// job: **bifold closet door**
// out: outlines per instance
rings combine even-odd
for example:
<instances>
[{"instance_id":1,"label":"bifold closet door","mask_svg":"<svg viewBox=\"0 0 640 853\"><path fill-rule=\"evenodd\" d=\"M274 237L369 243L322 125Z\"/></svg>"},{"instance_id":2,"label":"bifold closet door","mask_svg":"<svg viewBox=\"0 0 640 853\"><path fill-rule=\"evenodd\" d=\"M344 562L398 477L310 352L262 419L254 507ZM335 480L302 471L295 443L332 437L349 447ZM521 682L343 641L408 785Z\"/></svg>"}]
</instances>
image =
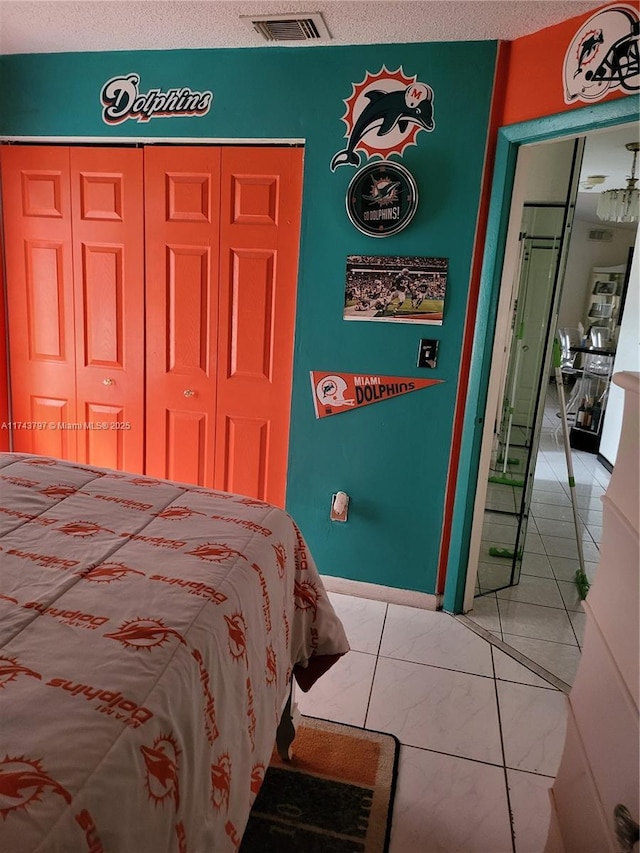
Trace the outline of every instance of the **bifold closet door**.
<instances>
[{"instance_id":1,"label":"bifold closet door","mask_svg":"<svg viewBox=\"0 0 640 853\"><path fill-rule=\"evenodd\" d=\"M69 148L4 146L1 150L4 234L9 341L10 375L14 450L76 460L77 431L60 426L77 423L75 383L75 346L71 206L69 174Z\"/></svg>"},{"instance_id":2,"label":"bifold closet door","mask_svg":"<svg viewBox=\"0 0 640 853\"><path fill-rule=\"evenodd\" d=\"M215 423L218 319L218 256L219 232L220 149L166 146L145 148L147 382L147 405L146 474L212 487L213 483L213 455Z\"/></svg>"},{"instance_id":3,"label":"bifold closet door","mask_svg":"<svg viewBox=\"0 0 640 853\"><path fill-rule=\"evenodd\" d=\"M133 471L143 471L144 314L142 151L131 149L9 146L2 149L3 211L6 258L11 390L14 449Z\"/></svg>"},{"instance_id":4,"label":"bifold closet door","mask_svg":"<svg viewBox=\"0 0 640 853\"><path fill-rule=\"evenodd\" d=\"M221 194L218 375L214 487L250 496L284 507L287 469L301 205L303 150L299 148L231 147L222 150Z\"/></svg>"},{"instance_id":5,"label":"bifold closet door","mask_svg":"<svg viewBox=\"0 0 640 853\"><path fill-rule=\"evenodd\" d=\"M70 148L74 269L77 418L88 427L78 432L78 461L139 473L144 471L144 249L143 150L128 148Z\"/></svg>"},{"instance_id":6,"label":"bifold closet door","mask_svg":"<svg viewBox=\"0 0 640 853\"><path fill-rule=\"evenodd\" d=\"M149 147L145 149L147 308L147 473L239 493L284 506L287 465L302 177L302 149L254 147L203 148Z\"/></svg>"}]
</instances>

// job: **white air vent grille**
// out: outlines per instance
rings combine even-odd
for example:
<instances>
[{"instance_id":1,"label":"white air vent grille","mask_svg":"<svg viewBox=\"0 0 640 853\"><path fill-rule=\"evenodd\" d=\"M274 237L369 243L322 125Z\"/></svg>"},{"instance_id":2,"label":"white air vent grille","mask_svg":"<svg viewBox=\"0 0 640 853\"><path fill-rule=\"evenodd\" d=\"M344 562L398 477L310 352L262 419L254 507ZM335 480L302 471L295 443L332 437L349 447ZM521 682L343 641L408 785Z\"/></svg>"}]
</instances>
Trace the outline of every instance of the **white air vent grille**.
<instances>
[{"instance_id":1,"label":"white air vent grille","mask_svg":"<svg viewBox=\"0 0 640 853\"><path fill-rule=\"evenodd\" d=\"M306 15L276 15L254 16L241 16L242 19L267 41L277 41L282 42L318 40L329 40L330 36L320 12Z\"/></svg>"},{"instance_id":2,"label":"white air vent grille","mask_svg":"<svg viewBox=\"0 0 640 853\"><path fill-rule=\"evenodd\" d=\"M613 235L611 231L605 230L594 230L596 229L588 231L588 239L592 241L611 241Z\"/></svg>"}]
</instances>

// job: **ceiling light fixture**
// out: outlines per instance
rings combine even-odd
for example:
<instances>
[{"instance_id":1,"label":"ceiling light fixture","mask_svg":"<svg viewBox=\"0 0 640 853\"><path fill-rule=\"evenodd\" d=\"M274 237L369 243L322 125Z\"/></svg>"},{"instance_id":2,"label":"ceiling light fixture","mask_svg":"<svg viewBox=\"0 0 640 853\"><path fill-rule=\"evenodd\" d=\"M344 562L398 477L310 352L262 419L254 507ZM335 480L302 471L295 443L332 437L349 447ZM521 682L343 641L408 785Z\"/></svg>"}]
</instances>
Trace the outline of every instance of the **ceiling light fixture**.
<instances>
[{"instance_id":1,"label":"ceiling light fixture","mask_svg":"<svg viewBox=\"0 0 640 853\"><path fill-rule=\"evenodd\" d=\"M635 174L637 156L640 145L637 141L625 145L627 150L633 152L633 159L631 173L626 188L608 190L601 193L598 199L597 216L604 221L626 223L633 223L638 221L640 212L640 192L636 186L637 181Z\"/></svg>"},{"instance_id":2,"label":"ceiling light fixture","mask_svg":"<svg viewBox=\"0 0 640 853\"><path fill-rule=\"evenodd\" d=\"M592 189L596 186L601 184L605 182L607 176L603 175L591 175L582 181L581 187L588 190Z\"/></svg>"}]
</instances>

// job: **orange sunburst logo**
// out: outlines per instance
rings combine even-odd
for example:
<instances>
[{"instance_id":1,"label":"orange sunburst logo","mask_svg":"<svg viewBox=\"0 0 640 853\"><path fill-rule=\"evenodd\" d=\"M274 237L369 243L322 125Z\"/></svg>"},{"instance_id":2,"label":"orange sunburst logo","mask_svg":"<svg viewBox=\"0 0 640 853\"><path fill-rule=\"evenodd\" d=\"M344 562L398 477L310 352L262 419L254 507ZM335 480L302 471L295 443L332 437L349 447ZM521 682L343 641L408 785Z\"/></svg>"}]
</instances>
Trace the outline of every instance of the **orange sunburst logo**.
<instances>
[{"instance_id":1,"label":"orange sunburst logo","mask_svg":"<svg viewBox=\"0 0 640 853\"><path fill-rule=\"evenodd\" d=\"M73 800L68 791L46 772L39 760L32 760L25 757L11 757L7 755L0 763L0 815L5 819L10 811L21 809L28 810L31 803L39 802L45 791L49 790L61 796L69 804Z\"/></svg>"},{"instance_id":2,"label":"orange sunburst logo","mask_svg":"<svg viewBox=\"0 0 640 853\"><path fill-rule=\"evenodd\" d=\"M432 131L435 125L433 117L433 91L430 86L418 81L416 76L406 76L401 67L391 72L383 65L379 72L372 74L368 70L360 83L352 84L352 95L344 101L346 109L342 118L347 128L345 136L348 140L346 148L335 155L331 163L332 172L340 165L359 166L361 161L359 152L364 153L368 159L378 155L384 159L395 153L401 157L408 146L417 144L416 137L421 130Z\"/></svg>"},{"instance_id":3,"label":"orange sunburst logo","mask_svg":"<svg viewBox=\"0 0 640 853\"><path fill-rule=\"evenodd\" d=\"M141 650L149 651L153 648L165 644L171 636L177 637L182 644L186 644L184 639L178 631L173 628L164 625L161 620L153 619L144 619L138 618L123 623L118 631L106 634L104 636L118 641L126 647Z\"/></svg>"},{"instance_id":4,"label":"orange sunburst logo","mask_svg":"<svg viewBox=\"0 0 640 853\"><path fill-rule=\"evenodd\" d=\"M217 763L211 765L211 783L212 793L211 797L213 806L218 811L224 807L228 809L231 781L231 759L229 753L224 753L217 758Z\"/></svg>"},{"instance_id":5,"label":"orange sunburst logo","mask_svg":"<svg viewBox=\"0 0 640 853\"><path fill-rule=\"evenodd\" d=\"M30 676L37 679L41 680L42 676L35 671L23 665L14 657L0 656L0 690L8 684L16 679L20 675Z\"/></svg>"},{"instance_id":6,"label":"orange sunburst logo","mask_svg":"<svg viewBox=\"0 0 640 853\"><path fill-rule=\"evenodd\" d=\"M146 771L146 785L149 796L156 804L161 804L169 797L173 798L176 808L179 808L178 760L180 755L180 751L173 736L169 735L161 735L154 740L152 746L140 746L140 751L143 757Z\"/></svg>"}]
</instances>

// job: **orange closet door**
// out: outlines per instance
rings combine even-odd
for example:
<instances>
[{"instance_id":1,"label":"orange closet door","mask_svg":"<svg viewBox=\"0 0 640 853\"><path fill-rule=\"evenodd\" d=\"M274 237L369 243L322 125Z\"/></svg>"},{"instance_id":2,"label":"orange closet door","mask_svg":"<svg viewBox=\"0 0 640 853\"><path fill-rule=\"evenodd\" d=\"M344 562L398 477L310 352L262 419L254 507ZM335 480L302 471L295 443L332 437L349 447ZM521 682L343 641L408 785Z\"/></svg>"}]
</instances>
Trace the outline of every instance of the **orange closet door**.
<instances>
[{"instance_id":1,"label":"orange closet door","mask_svg":"<svg viewBox=\"0 0 640 853\"><path fill-rule=\"evenodd\" d=\"M71 148L70 153L71 172L76 344L77 417L87 427L77 432L79 460L90 464L142 473L144 461L144 258L143 153L139 148Z\"/></svg>"},{"instance_id":2,"label":"orange closet door","mask_svg":"<svg viewBox=\"0 0 640 853\"><path fill-rule=\"evenodd\" d=\"M218 388L214 487L249 495L284 507L286 485L301 201L303 150L294 148L231 148L222 150Z\"/></svg>"},{"instance_id":3,"label":"orange closet door","mask_svg":"<svg viewBox=\"0 0 640 853\"><path fill-rule=\"evenodd\" d=\"M220 148L148 147L145 152L146 265L147 323L147 415L146 470L148 474L211 487L213 483L213 458L216 398L218 307L218 268Z\"/></svg>"},{"instance_id":4,"label":"orange closet door","mask_svg":"<svg viewBox=\"0 0 640 853\"><path fill-rule=\"evenodd\" d=\"M9 345L13 432L13 446L16 451L48 455L76 460L76 425L74 315L71 210L69 175L69 151L68 147L4 146L1 153Z\"/></svg>"}]
</instances>

